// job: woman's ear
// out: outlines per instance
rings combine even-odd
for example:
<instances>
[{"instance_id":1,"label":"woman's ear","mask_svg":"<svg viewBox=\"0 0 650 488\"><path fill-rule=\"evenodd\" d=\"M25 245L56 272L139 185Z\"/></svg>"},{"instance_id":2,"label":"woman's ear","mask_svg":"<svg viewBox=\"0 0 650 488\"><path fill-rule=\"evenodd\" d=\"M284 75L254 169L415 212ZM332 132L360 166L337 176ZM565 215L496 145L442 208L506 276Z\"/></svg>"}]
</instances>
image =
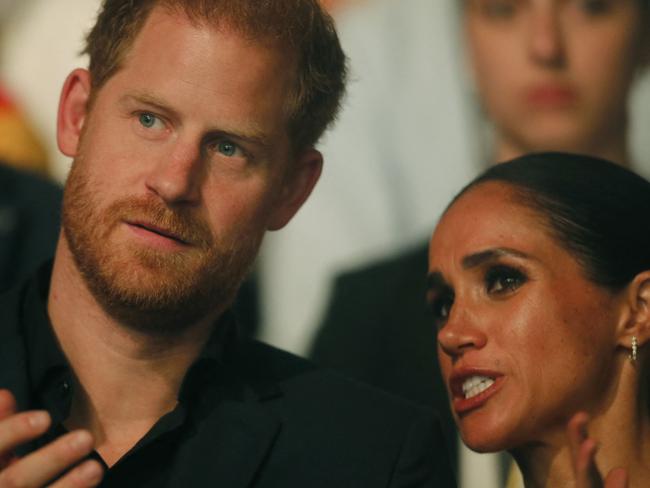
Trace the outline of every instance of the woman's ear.
<instances>
[{"instance_id":1,"label":"woman's ear","mask_svg":"<svg viewBox=\"0 0 650 488\"><path fill-rule=\"evenodd\" d=\"M625 313L622 317L619 332L619 345L628 349L632 349L632 338L635 337L639 346L643 345L650 340L650 270L647 270L637 275L624 291L625 295Z\"/></svg>"},{"instance_id":2,"label":"woman's ear","mask_svg":"<svg viewBox=\"0 0 650 488\"><path fill-rule=\"evenodd\" d=\"M58 111L57 124L57 141L60 151L67 156L72 157L76 157L80 139L87 112L91 88L91 80L89 72L84 69L76 69L68 75L61 92Z\"/></svg>"}]
</instances>

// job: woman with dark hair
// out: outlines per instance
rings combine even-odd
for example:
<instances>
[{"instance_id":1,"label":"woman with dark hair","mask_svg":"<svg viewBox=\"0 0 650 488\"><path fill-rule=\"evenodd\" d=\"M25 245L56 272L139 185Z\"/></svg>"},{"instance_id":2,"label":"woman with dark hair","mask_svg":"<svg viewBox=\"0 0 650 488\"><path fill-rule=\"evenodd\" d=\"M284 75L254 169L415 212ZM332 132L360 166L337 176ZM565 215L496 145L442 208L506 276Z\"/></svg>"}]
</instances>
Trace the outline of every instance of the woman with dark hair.
<instances>
[{"instance_id":1,"label":"woman with dark hair","mask_svg":"<svg viewBox=\"0 0 650 488\"><path fill-rule=\"evenodd\" d=\"M478 162L486 165L532 152L551 151L578 152L600 157L646 172L648 164L633 144L628 146L634 114L630 112L632 87L647 70L650 53L650 0L449 0L457 12L476 101L482 112L481 129L465 137L465 147L474 144L485 131L490 133ZM423 232L421 243L339 275L333 285L330 301L313 344L311 357L322 365L337 368L361 380L441 410L454 461L458 444L437 366L437 357L430 345L436 340L424 299L428 238ZM349 220L334 210L345 201L346 217L368 207L367 218L343 234L349 243L359 234L374 245L380 240L368 231L355 233L391 216L407 216L391 227L389 235L396 239L407 239L400 223L415 219L430 229L459 183L454 182L467 159L445 149L444 143L435 138L443 134L452 141L456 133L452 119L459 112L454 110L446 127L437 128L421 124L404 139L406 122L396 123L392 117L374 117L385 129L387 122L395 126L374 144L355 143L350 147L367 148L378 156L361 170L356 152L339 161L346 163L338 186L321 186L307 213L320 204L322 211L303 220L326 228L326 219L338 214L338 226ZM359 204L342 196L354 173L363 175L364 181L374 181L372 169L393 167L394 171L386 174L383 195L394 195L406 180L413 183L391 206L381 206L365 196L355 184L350 187ZM458 472L462 487L490 486L484 473L479 474L465 449L459 453ZM318 256L304 262L317 261L322 270L328 253L293 237L301 256L304 248ZM308 280L318 281L314 266L295 266ZM319 241L335 249L342 240L328 231L327 238ZM405 11L414 0L393 3L396 11ZM290 241L275 244L289 255ZM435 96L438 84L431 84L432 93L422 97L423 101ZM297 294L306 287L291 279ZM349 129L344 137L357 138L357 131ZM412 107L412 121L423 110ZM410 203L419 195L422 208ZM440 7L443 1L421 2ZM399 62L390 64L399 75ZM339 143L334 154L346 147ZM401 100L387 94L385 100ZM398 209L398 213L388 213L387 208ZM444 104L434 113L445 112ZM417 178L403 179L412 173ZM469 181L472 174L459 181ZM506 477L498 472L494 478Z\"/></svg>"},{"instance_id":2,"label":"woman with dark hair","mask_svg":"<svg viewBox=\"0 0 650 488\"><path fill-rule=\"evenodd\" d=\"M646 216L650 206L650 183L618 165L591 157L557 153L529 155L491 168L467 186L451 203L434 232L430 246L428 299L438 328L439 359L455 420L464 442L473 450L485 452L508 450L518 462L527 487L599 486L599 473L607 474L606 487L631 486L647 486L650 479L650 414L648 401L647 348L650 332L650 225ZM598 450L594 438L602 444Z\"/></svg>"}]
</instances>

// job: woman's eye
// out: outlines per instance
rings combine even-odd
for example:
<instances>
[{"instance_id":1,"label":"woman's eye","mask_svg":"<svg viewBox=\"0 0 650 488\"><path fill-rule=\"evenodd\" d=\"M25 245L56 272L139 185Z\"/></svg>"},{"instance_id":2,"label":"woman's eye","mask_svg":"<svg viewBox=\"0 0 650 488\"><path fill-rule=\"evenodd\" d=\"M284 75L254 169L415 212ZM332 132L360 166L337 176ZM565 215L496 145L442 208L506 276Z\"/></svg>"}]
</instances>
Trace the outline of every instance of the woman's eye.
<instances>
[{"instance_id":1,"label":"woman's eye","mask_svg":"<svg viewBox=\"0 0 650 488\"><path fill-rule=\"evenodd\" d=\"M506 266L496 266L489 269L485 276L485 283L486 289L489 294L506 294L514 291L517 289L527 281L525 274L514 268Z\"/></svg>"},{"instance_id":2,"label":"woman's eye","mask_svg":"<svg viewBox=\"0 0 650 488\"><path fill-rule=\"evenodd\" d=\"M608 13L611 8L611 2L608 0L578 0L579 6L585 13L591 15L595 16L602 15Z\"/></svg>"},{"instance_id":3,"label":"woman's eye","mask_svg":"<svg viewBox=\"0 0 650 488\"><path fill-rule=\"evenodd\" d=\"M431 308L434 318L434 320L439 328L443 326L446 322L449 316L453 304L454 298L453 294L445 294L438 297L431 302Z\"/></svg>"},{"instance_id":4,"label":"woman's eye","mask_svg":"<svg viewBox=\"0 0 650 488\"><path fill-rule=\"evenodd\" d=\"M155 128L157 124L162 126L162 121L156 116L152 114L147 112L143 112L138 115L138 119L140 124L145 128L150 129Z\"/></svg>"},{"instance_id":5,"label":"woman's eye","mask_svg":"<svg viewBox=\"0 0 650 488\"><path fill-rule=\"evenodd\" d=\"M513 0L483 0L480 4L480 12L487 17L497 19L506 19L512 17L516 11L516 2Z\"/></svg>"}]
</instances>

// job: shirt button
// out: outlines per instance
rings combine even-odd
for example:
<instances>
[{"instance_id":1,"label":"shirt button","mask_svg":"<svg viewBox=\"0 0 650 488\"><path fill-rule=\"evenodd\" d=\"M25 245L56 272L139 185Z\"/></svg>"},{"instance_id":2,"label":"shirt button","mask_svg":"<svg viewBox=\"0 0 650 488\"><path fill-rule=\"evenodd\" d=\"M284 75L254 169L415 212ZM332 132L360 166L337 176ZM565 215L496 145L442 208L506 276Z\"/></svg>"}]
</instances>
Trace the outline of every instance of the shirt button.
<instances>
[{"instance_id":1,"label":"shirt button","mask_svg":"<svg viewBox=\"0 0 650 488\"><path fill-rule=\"evenodd\" d=\"M70 385L68 381L62 381L59 386L60 393L62 397L67 397L70 391Z\"/></svg>"}]
</instances>

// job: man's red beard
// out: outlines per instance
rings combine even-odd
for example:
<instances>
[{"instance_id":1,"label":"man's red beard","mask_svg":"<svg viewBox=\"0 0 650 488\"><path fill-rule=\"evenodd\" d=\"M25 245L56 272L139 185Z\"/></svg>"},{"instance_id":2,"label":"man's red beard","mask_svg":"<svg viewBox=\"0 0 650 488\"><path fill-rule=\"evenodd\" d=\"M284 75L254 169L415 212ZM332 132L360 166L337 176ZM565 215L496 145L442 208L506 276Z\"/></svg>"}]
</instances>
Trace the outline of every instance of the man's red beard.
<instances>
[{"instance_id":1,"label":"man's red beard","mask_svg":"<svg viewBox=\"0 0 650 488\"><path fill-rule=\"evenodd\" d=\"M214 237L207 224L194 209L180 207L174 210L153 195L149 198L126 198L113 203L107 208L100 210L82 160L78 159L73 164L65 189L62 220L65 237L77 267L91 292L105 312L126 326L142 332L158 335L178 334L210 314L217 314L231 304L239 286L253 263L263 234L244 233L227 243L220 242ZM176 251L149 248L129 242L114 240L115 232L125 221L141 221L170 231L188 245Z\"/></svg>"}]
</instances>

